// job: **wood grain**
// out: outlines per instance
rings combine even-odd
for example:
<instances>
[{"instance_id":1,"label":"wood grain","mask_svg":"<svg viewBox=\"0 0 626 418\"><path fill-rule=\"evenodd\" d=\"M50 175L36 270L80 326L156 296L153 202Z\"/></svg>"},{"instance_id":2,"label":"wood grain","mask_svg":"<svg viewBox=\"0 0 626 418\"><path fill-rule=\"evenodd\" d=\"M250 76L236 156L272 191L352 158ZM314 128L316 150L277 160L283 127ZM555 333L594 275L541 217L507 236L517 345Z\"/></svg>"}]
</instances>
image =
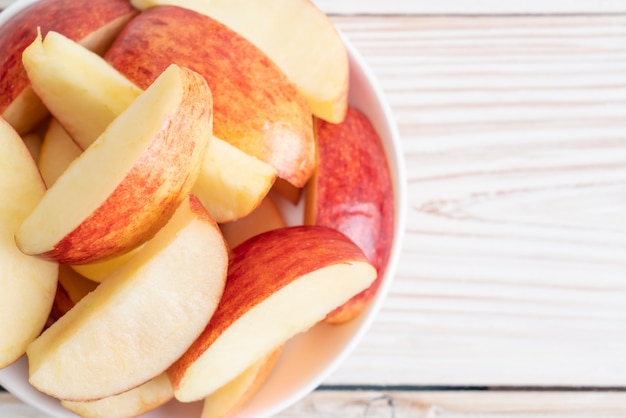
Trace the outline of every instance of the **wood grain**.
<instances>
[{"instance_id":1,"label":"wood grain","mask_svg":"<svg viewBox=\"0 0 626 418\"><path fill-rule=\"evenodd\" d=\"M409 204L408 229L398 275L378 320L352 357L328 380L333 383L422 384L621 385L626 384L626 306L626 17L605 17L362 17L335 17L336 24L361 51L379 79L394 112L401 133L409 180Z\"/></svg>"}]
</instances>

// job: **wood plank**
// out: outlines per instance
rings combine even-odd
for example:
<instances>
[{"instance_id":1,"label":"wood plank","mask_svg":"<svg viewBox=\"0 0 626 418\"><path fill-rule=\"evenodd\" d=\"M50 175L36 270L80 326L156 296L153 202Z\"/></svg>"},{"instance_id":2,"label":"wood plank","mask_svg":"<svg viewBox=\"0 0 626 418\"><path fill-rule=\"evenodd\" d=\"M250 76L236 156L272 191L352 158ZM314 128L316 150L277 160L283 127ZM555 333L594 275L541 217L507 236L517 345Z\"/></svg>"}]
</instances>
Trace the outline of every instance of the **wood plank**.
<instances>
[{"instance_id":1,"label":"wood plank","mask_svg":"<svg viewBox=\"0 0 626 418\"><path fill-rule=\"evenodd\" d=\"M397 277L380 315L353 355L327 381L332 383L419 384L626 385L626 280L626 17L522 17L505 19L484 17L336 17L335 22L363 54L380 81L398 122L405 152L409 183L408 229Z\"/></svg>"}]
</instances>

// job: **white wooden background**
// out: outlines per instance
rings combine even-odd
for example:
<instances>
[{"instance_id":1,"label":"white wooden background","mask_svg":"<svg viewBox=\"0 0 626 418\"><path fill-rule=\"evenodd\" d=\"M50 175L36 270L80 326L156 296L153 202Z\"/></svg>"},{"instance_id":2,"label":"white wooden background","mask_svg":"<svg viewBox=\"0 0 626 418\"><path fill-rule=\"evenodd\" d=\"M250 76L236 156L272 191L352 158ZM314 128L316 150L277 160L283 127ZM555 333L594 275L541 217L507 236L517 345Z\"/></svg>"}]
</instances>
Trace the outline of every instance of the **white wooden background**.
<instances>
[{"instance_id":1,"label":"white wooden background","mask_svg":"<svg viewBox=\"0 0 626 418\"><path fill-rule=\"evenodd\" d=\"M394 112L402 138L409 178L409 200L407 233L396 280L376 322L349 359L316 391L279 417L457 417L626 417L626 1L402 0L317 0L361 52L380 81ZM5 394L0 399L0 417L29 416L4 414L2 407L23 407Z\"/></svg>"}]
</instances>

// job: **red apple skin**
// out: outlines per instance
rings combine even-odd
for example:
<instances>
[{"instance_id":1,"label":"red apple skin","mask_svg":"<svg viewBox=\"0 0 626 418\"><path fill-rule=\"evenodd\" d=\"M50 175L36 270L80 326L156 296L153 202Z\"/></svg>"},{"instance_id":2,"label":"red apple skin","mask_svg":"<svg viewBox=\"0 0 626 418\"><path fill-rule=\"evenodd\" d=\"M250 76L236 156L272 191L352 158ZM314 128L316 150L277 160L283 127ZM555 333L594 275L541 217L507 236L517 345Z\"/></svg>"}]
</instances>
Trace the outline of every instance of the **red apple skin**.
<instances>
[{"instance_id":1,"label":"red apple skin","mask_svg":"<svg viewBox=\"0 0 626 418\"><path fill-rule=\"evenodd\" d=\"M108 197L91 215L43 256L67 264L76 264L87 263L126 252L147 241L165 224L186 196L196 178L193 174L179 168L188 166L198 159L196 155L204 150L195 140L180 140L181 131L188 138L195 138L202 135L190 133L200 130L210 132L211 118L211 105L205 105L210 99L211 93L206 81L196 73L183 69L190 81L184 84L183 102L179 108L180 115L170 115L167 129L162 129L117 188ZM164 194L162 190L168 190L172 192Z\"/></svg>"},{"instance_id":2,"label":"red apple skin","mask_svg":"<svg viewBox=\"0 0 626 418\"><path fill-rule=\"evenodd\" d=\"M109 45L113 37L131 17L137 13L128 0L94 0L87 3L74 0L42 0L31 5L19 12L0 28L0 114L4 114L6 109L29 84L28 78L22 63L22 52L36 38L38 26L44 36L49 30L54 30L99 52L103 52ZM90 44L96 39L89 39L94 33L110 24L109 33L97 41L96 45ZM13 127L22 134L29 130L30 126Z\"/></svg>"},{"instance_id":3,"label":"red apple skin","mask_svg":"<svg viewBox=\"0 0 626 418\"><path fill-rule=\"evenodd\" d=\"M347 262L367 261L362 251L347 237L334 229L318 226L300 225L271 230L252 237L234 248L230 257L225 289L219 304L206 328L182 357L167 370L175 389L189 366L230 326L249 310L291 282L306 274L325 266Z\"/></svg>"},{"instance_id":4,"label":"red apple skin","mask_svg":"<svg viewBox=\"0 0 626 418\"><path fill-rule=\"evenodd\" d=\"M318 143L318 163L317 172L307 187L307 197L305 223L320 225L336 229L352 239L363 251L370 262L378 270L378 277L370 287L330 313L324 321L328 323L343 323L352 319L365 309L378 290L388 262L394 236L394 196L390 173L385 153L378 135L367 116L350 106L345 119L341 124L332 124L319 119L315 119L314 126Z\"/></svg>"},{"instance_id":5,"label":"red apple skin","mask_svg":"<svg viewBox=\"0 0 626 418\"><path fill-rule=\"evenodd\" d=\"M131 20L104 56L113 66L141 88L145 88L172 62L203 74L212 89L214 102L214 135L246 152L275 167L280 177L299 187L303 186L312 174L315 164L315 146L312 127L312 114L306 99L269 58L251 43L224 25L211 18L188 9L174 6L157 6L146 10Z\"/></svg>"}]
</instances>

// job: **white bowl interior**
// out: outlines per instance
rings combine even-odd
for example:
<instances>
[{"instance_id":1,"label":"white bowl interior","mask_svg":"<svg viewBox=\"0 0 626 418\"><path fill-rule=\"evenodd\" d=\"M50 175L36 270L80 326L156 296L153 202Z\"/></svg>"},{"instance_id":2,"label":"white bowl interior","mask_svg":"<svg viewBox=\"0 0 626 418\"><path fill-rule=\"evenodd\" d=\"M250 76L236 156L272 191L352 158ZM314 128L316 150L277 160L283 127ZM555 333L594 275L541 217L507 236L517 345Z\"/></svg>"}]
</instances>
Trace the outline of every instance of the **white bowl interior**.
<instances>
[{"instance_id":1,"label":"white bowl interior","mask_svg":"<svg viewBox=\"0 0 626 418\"><path fill-rule=\"evenodd\" d=\"M365 113L370 119L381 137L391 171L395 195L395 238L388 267L379 291L367 311L354 321L340 326L319 325L291 340L286 346L272 374L252 400L241 410L237 417L269 417L285 409L311 392L327 378L353 350L369 327L380 308L394 276L400 253L405 220L406 179L400 141L393 117L380 88L371 71L351 42L344 37L350 60L350 104ZM56 418L69 418L77 416L61 407L58 401L42 394L27 383L27 359L23 356L18 362L0 371L0 384L26 403ZM146 418L185 417L200 417L201 403L183 404L173 401L158 409L145 415ZM0 14L0 25L4 24L14 14L36 0L19 0ZM285 204L280 206L288 222L292 224L301 222L302 207Z\"/></svg>"}]
</instances>

